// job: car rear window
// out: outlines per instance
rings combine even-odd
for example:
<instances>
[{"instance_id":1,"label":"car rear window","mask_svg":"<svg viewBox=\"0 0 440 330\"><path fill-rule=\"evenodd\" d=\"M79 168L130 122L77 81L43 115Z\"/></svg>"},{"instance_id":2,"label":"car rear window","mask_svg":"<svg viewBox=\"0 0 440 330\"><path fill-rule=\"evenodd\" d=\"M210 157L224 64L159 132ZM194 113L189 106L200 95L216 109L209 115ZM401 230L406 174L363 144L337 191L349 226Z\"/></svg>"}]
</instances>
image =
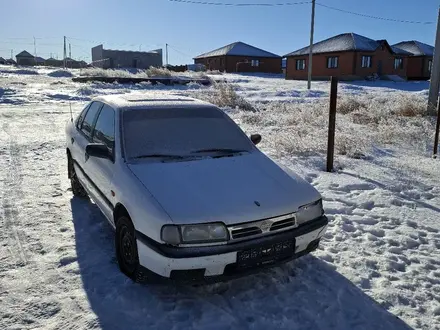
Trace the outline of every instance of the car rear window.
<instances>
[{"instance_id":1,"label":"car rear window","mask_svg":"<svg viewBox=\"0 0 440 330\"><path fill-rule=\"evenodd\" d=\"M207 107L205 108L192 108L129 110L123 111L123 128L125 153L127 158L133 158L151 154L158 154L189 155L196 151L206 149L236 149L248 151L252 150L252 144L237 125L219 109Z\"/></svg>"}]
</instances>

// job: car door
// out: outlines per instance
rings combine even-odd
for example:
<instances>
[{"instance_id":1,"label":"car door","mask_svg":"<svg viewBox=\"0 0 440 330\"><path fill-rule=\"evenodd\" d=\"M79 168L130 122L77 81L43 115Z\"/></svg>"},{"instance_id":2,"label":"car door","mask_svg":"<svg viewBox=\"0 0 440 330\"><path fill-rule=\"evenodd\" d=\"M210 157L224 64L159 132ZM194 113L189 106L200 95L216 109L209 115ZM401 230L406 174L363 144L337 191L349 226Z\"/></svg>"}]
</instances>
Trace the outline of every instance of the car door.
<instances>
[{"instance_id":1,"label":"car door","mask_svg":"<svg viewBox=\"0 0 440 330\"><path fill-rule=\"evenodd\" d=\"M94 184L98 194L95 199L95 201L111 223L113 223L113 206L111 200L113 199L111 186L114 172L115 136L115 110L107 104L104 104L101 109L96 120L92 134L92 142L104 144L107 148L110 156L109 158L100 158L91 156L86 158L84 169L89 178Z\"/></svg>"},{"instance_id":2,"label":"car door","mask_svg":"<svg viewBox=\"0 0 440 330\"><path fill-rule=\"evenodd\" d=\"M78 120L75 131L71 138L71 151L75 172L79 180L90 196L94 200L96 200L98 195L95 184L90 179L88 173L86 173L85 166L87 158L85 152L86 145L92 142L92 138L93 130L97 116L103 104L95 101L90 104L83 117Z\"/></svg>"}]
</instances>

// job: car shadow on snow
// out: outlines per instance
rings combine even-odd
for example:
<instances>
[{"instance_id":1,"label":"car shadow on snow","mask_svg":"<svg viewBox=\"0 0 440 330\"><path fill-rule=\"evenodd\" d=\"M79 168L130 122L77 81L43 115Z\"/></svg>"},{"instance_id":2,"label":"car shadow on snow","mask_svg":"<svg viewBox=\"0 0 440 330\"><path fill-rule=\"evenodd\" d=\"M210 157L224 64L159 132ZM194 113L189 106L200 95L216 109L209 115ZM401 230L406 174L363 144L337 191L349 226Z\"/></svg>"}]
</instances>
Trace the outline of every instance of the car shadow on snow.
<instances>
[{"instance_id":1,"label":"car shadow on snow","mask_svg":"<svg viewBox=\"0 0 440 330\"><path fill-rule=\"evenodd\" d=\"M114 252L114 232L96 206L90 201L72 198L71 205L75 234L77 258L84 289L86 293L91 307L102 329L266 329L373 329L411 329L404 322L387 311L324 261L310 255L284 265L263 271L257 274L227 282L204 286L164 285L143 285L135 284L119 272Z\"/></svg>"}]
</instances>

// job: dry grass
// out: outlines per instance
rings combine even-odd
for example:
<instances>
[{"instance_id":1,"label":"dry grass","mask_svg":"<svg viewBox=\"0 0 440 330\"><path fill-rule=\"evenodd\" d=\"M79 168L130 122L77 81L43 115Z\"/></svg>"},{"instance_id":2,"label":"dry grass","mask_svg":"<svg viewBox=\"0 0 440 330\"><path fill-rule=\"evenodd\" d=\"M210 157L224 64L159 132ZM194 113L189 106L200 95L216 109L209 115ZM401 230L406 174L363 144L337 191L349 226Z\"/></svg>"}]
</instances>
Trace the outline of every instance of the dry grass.
<instances>
[{"instance_id":1,"label":"dry grass","mask_svg":"<svg viewBox=\"0 0 440 330\"><path fill-rule=\"evenodd\" d=\"M214 83L211 90L196 94L196 97L214 104L220 107L230 108L235 109L239 109L243 111L250 112L256 112L257 110L252 104L236 93L233 85L225 83Z\"/></svg>"},{"instance_id":2,"label":"dry grass","mask_svg":"<svg viewBox=\"0 0 440 330\"><path fill-rule=\"evenodd\" d=\"M393 113L396 115L406 117L429 116L435 115L433 113L429 113L427 109L427 105L425 100L421 100L420 98L412 97L413 96L402 95L396 103L396 106Z\"/></svg>"},{"instance_id":3,"label":"dry grass","mask_svg":"<svg viewBox=\"0 0 440 330\"><path fill-rule=\"evenodd\" d=\"M349 109L347 114L338 113L336 121L335 153L353 158L364 158L372 154L374 146L385 146L390 145L417 150L424 153L429 146L434 130L434 120L426 116L423 111L417 111L422 114L412 117L401 114L402 104L408 103L401 100L401 95L394 95L387 98L368 95L361 95L358 100L354 97L347 98L349 105L343 109ZM253 113L243 111L233 112L232 115L247 132L258 132L264 135L264 145L281 156L322 155L326 153L327 145L328 117L328 100L324 99L318 101L301 103L271 102L259 105L260 111ZM423 95L411 95L412 104L425 105L426 101Z\"/></svg>"},{"instance_id":4,"label":"dry grass","mask_svg":"<svg viewBox=\"0 0 440 330\"><path fill-rule=\"evenodd\" d=\"M150 68L146 70L146 74L150 77L161 77L168 78L172 77L172 72L166 68L164 68L150 67Z\"/></svg>"},{"instance_id":5,"label":"dry grass","mask_svg":"<svg viewBox=\"0 0 440 330\"><path fill-rule=\"evenodd\" d=\"M349 97L347 98L340 98L337 103L337 112L343 114L348 114L365 108L366 106L364 103L357 99L353 97Z\"/></svg>"}]
</instances>

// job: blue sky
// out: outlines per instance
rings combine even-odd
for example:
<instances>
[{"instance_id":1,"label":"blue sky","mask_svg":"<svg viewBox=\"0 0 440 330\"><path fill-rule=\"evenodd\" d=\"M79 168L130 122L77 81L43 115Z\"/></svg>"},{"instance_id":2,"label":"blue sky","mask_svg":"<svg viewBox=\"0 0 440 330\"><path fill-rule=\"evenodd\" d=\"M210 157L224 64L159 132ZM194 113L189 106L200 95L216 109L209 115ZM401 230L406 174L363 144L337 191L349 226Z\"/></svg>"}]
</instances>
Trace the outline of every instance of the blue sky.
<instances>
[{"instance_id":1,"label":"blue sky","mask_svg":"<svg viewBox=\"0 0 440 330\"><path fill-rule=\"evenodd\" d=\"M100 43L104 43L104 48L118 49L147 50L165 47L165 43L170 44L169 55L171 64L192 63L192 57L235 41L242 41L275 53L282 55L307 45L309 40L311 4L274 7L233 7L211 6L179 3L166 0L79 0L75 1L55 0L34 1L30 0L14 1L0 0L1 15L0 26L0 56L9 58L11 48L15 54L24 49L34 53L33 38L36 37L37 55L47 58L51 55L63 58L63 38L65 34L72 45L72 57L90 60L91 54L90 48ZM439 0L367 0L316 0L320 3L350 11L397 19L436 22L428 25L395 23L359 17L316 6L315 42L337 34L347 32L354 32L376 39L386 39L391 43L413 39L434 45ZM284 0L209 0L211 1L235 3L280 3Z\"/></svg>"}]
</instances>

